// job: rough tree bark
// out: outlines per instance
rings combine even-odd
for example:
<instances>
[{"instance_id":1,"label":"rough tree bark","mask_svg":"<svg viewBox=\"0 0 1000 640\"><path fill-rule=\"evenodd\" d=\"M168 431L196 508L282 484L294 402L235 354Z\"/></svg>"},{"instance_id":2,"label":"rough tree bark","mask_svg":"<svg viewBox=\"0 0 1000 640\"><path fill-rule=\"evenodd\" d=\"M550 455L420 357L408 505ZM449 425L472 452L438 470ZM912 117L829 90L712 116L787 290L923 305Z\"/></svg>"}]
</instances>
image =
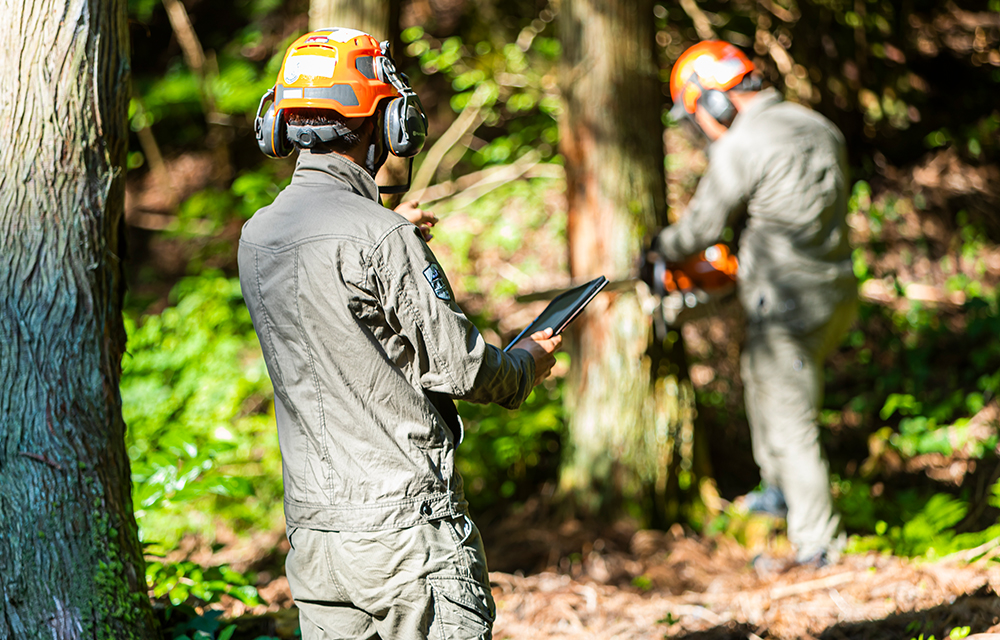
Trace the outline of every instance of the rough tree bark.
<instances>
[{"instance_id":1,"label":"rough tree bark","mask_svg":"<svg viewBox=\"0 0 1000 640\"><path fill-rule=\"evenodd\" d=\"M158 638L146 590L144 566L133 513L118 384L125 337L122 322L122 237L129 75L126 0L0 0L0 141L0 392L0 638Z\"/></svg>"},{"instance_id":2,"label":"rough tree bark","mask_svg":"<svg viewBox=\"0 0 1000 640\"><path fill-rule=\"evenodd\" d=\"M611 279L634 277L645 234L667 222L662 118L662 96L655 51L653 0L562 0L559 30L563 46L562 87L566 106L561 133L567 173L569 264L574 280L582 281L602 274ZM575 326L568 346L573 361L568 388L569 440L560 479L561 489L580 512L616 515L624 503L641 504L648 523L659 524L677 515L669 503L677 495L675 479L689 473L692 456L694 401L683 358L672 355L670 341L654 336L649 306L644 309L641 292L605 294L596 299Z\"/></svg>"}]
</instances>

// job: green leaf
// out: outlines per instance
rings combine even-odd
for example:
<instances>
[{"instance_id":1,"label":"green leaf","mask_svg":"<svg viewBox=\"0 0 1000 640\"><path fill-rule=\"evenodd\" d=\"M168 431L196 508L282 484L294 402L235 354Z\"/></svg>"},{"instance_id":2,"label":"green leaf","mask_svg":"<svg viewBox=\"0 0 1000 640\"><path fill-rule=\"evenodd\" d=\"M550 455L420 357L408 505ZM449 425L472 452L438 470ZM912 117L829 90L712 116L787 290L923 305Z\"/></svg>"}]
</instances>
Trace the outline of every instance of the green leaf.
<instances>
[{"instance_id":1,"label":"green leaf","mask_svg":"<svg viewBox=\"0 0 1000 640\"><path fill-rule=\"evenodd\" d=\"M249 606L256 606L262 603L261 602L258 591L255 587L248 585L242 585L231 588L228 592L231 595Z\"/></svg>"},{"instance_id":2,"label":"green leaf","mask_svg":"<svg viewBox=\"0 0 1000 640\"><path fill-rule=\"evenodd\" d=\"M168 596L171 603L176 606L185 602L189 596L189 590L187 586L182 584L177 584L170 589L169 588Z\"/></svg>"}]
</instances>

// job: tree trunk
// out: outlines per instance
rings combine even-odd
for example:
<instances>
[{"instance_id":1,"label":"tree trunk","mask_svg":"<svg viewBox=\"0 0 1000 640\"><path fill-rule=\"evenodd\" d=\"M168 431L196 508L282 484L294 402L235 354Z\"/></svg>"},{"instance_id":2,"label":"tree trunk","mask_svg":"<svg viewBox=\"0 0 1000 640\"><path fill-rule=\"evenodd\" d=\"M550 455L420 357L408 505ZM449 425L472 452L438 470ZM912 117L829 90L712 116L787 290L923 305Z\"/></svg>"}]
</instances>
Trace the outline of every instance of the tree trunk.
<instances>
[{"instance_id":1,"label":"tree trunk","mask_svg":"<svg viewBox=\"0 0 1000 640\"><path fill-rule=\"evenodd\" d=\"M562 86L567 107L561 125L567 175L569 263L574 280L581 281L603 274L611 280L634 277L645 234L667 222L662 118L662 94L655 54L653 0L564 0L559 21L563 52ZM650 311L637 293L605 293L593 302L571 332L572 365L567 394L569 440L561 474L561 490L583 514L618 515L626 504L641 505L646 524L660 524L676 515L668 494L690 487L690 469L677 469L692 462L694 401L683 357L673 357L678 341L654 335Z\"/></svg>"},{"instance_id":2,"label":"tree trunk","mask_svg":"<svg viewBox=\"0 0 1000 640\"><path fill-rule=\"evenodd\" d=\"M399 11L400 3L396 0L311 0L309 14L310 30L335 27L343 27L357 29L373 35L378 40L390 40L395 51L399 29Z\"/></svg>"},{"instance_id":3,"label":"tree trunk","mask_svg":"<svg viewBox=\"0 0 1000 640\"><path fill-rule=\"evenodd\" d=\"M0 375L0 638L158 638L146 589L144 564L131 502L129 469L118 388L125 337L122 322L122 240L129 85L128 41L125 0L0 0L0 109L4 114L0 127Z\"/></svg>"}]
</instances>

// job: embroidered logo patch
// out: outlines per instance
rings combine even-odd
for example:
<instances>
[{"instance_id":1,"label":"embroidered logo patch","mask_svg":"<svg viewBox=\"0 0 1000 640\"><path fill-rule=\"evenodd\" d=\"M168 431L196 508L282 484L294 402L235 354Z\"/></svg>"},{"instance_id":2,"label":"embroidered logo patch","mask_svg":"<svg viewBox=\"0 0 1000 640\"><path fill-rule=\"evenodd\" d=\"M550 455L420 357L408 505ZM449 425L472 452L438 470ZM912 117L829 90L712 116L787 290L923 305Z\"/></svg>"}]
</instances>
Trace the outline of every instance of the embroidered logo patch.
<instances>
[{"instance_id":1,"label":"embroidered logo patch","mask_svg":"<svg viewBox=\"0 0 1000 640\"><path fill-rule=\"evenodd\" d=\"M440 299L447 301L451 301L451 295L439 266L436 264L431 264L423 270L423 274L431 286L436 296Z\"/></svg>"}]
</instances>

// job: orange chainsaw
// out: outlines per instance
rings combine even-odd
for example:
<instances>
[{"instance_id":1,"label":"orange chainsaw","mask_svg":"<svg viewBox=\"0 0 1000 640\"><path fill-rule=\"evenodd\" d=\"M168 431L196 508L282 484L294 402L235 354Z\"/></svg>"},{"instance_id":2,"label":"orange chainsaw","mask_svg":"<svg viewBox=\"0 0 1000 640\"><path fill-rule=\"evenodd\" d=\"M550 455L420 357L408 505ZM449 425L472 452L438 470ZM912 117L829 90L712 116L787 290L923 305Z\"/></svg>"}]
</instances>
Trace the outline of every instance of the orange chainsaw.
<instances>
[{"instance_id":1,"label":"orange chainsaw","mask_svg":"<svg viewBox=\"0 0 1000 640\"><path fill-rule=\"evenodd\" d=\"M737 267L737 259L725 244L717 244L680 263L667 263L657 252L646 253L639 269L639 277L609 282L604 291L626 290L634 288L639 282L644 282L658 300L663 322L668 326L675 327L691 320L710 315L718 304L730 296L735 290ZM543 291L517 296L518 302L528 302L552 298L570 289L563 288ZM659 317L653 316L659 322Z\"/></svg>"},{"instance_id":2,"label":"orange chainsaw","mask_svg":"<svg viewBox=\"0 0 1000 640\"><path fill-rule=\"evenodd\" d=\"M668 264L660 260L652 263L652 286L654 293L660 296L663 319L668 326L678 326L688 321L709 315L717 304L731 295L735 290L738 261L725 244L717 244L680 263Z\"/></svg>"}]
</instances>

